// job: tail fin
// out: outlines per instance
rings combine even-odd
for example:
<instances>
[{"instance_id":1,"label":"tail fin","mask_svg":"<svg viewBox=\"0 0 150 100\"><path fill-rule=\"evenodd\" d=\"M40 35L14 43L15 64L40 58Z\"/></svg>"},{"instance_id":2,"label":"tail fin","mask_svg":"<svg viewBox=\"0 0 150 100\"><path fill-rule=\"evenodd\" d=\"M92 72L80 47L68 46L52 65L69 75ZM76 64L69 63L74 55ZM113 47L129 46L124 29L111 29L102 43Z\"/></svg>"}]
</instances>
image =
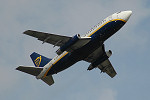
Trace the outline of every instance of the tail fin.
<instances>
[{"instance_id":1,"label":"tail fin","mask_svg":"<svg viewBox=\"0 0 150 100\"><path fill-rule=\"evenodd\" d=\"M37 53L33 52L30 56L33 62L36 67L44 67L47 63L51 61L51 59L45 57Z\"/></svg>"}]
</instances>

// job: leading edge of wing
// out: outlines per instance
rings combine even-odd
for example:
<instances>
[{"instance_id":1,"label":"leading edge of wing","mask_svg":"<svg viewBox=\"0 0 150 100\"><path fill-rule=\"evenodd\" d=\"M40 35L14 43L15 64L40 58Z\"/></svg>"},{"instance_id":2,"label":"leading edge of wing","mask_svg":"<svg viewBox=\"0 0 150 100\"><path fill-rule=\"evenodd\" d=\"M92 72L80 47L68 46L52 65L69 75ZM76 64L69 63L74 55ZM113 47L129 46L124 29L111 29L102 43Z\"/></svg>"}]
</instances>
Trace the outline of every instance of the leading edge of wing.
<instances>
[{"instance_id":1,"label":"leading edge of wing","mask_svg":"<svg viewBox=\"0 0 150 100\"><path fill-rule=\"evenodd\" d=\"M28 30L23 33L24 34L25 34L36 38L41 41L43 41L43 43L46 42L56 46L61 46L70 39L71 39L71 37L59 35L48 33L35 31L31 30Z\"/></svg>"}]
</instances>

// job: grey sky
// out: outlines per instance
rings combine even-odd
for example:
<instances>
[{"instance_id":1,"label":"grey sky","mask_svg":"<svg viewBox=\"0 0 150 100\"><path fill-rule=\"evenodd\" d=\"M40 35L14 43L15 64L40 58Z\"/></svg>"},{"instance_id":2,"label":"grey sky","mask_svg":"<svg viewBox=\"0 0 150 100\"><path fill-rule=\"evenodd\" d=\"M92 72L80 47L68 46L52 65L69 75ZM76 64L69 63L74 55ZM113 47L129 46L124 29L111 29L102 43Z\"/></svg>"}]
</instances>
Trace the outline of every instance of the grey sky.
<instances>
[{"instance_id":1,"label":"grey sky","mask_svg":"<svg viewBox=\"0 0 150 100\"><path fill-rule=\"evenodd\" d=\"M0 65L1 63L0 77L1 81L0 86L0 100L19 100L17 99L26 100L42 100L40 99L63 100L149 100L150 79L150 66L149 62L150 50L150 36L149 34L150 30L149 25L150 27L150 1L148 0L78 0L42 0L0 0L0 28L1 32L0 43ZM115 78L111 79L108 75L104 74L100 74L100 72L97 68L91 71L87 71L89 63L83 61L76 64L64 71L54 75L55 84L50 87L41 81L35 79L35 77L17 71L14 69L20 65L33 65L33 64L29 56L34 51L46 56L52 58L56 55L55 52L57 48L53 48L53 46L49 44L44 44L36 39L22 34L26 30L30 29L40 31L54 33L64 35L72 36L78 33L83 35L95 25L106 17L114 13L123 10L132 10L133 14L129 20L123 28L108 40L105 43L106 50L112 49L113 54L110 58L111 61L118 74Z\"/></svg>"}]
</instances>

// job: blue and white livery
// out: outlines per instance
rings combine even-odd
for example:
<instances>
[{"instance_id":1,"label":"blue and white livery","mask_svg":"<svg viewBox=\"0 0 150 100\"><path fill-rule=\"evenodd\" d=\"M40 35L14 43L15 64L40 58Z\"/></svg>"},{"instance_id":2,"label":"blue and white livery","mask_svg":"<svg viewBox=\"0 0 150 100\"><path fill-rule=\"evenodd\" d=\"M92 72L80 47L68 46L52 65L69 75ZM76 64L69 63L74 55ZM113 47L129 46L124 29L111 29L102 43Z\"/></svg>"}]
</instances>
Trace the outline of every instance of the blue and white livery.
<instances>
[{"instance_id":1,"label":"blue and white livery","mask_svg":"<svg viewBox=\"0 0 150 100\"><path fill-rule=\"evenodd\" d=\"M106 40L111 36L117 32L128 20L132 13L132 11L122 11L113 14L105 19L85 34L86 35L81 36L78 34L72 37L58 35L47 33L40 32L29 30L24 32L24 34L34 37L41 41L52 44L52 45L60 47L56 52L57 56L52 59L48 58L45 57L39 54L34 52L30 56L34 63L35 67L24 66L20 66L16 69L23 72L36 76L37 79L41 79L42 80L49 85L52 85L54 82L52 75L64 70L68 68L77 62L82 60L86 61L90 63L88 70L92 70L94 68L99 68L101 71L106 73L112 78L117 74L113 67L108 58L112 55L112 54L111 50L107 51L105 51L104 42Z\"/></svg>"}]
</instances>

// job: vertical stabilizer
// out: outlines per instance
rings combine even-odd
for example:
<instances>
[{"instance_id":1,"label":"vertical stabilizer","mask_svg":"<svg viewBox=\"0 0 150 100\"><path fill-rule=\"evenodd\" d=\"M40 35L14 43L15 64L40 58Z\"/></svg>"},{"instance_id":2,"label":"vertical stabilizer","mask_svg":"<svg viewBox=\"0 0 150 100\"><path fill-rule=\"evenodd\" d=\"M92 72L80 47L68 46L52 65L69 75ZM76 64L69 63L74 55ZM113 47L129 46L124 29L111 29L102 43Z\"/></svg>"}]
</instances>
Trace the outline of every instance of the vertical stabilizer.
<instances>
[{"instance_id":1,"label":"vertical stabilizer","mask_svg":"<svg viewBox=\"0 0 150 100\"><path fill-rule=\"evenodd\" d=\"M30 56L33 62L36 67L44 67L47 63L51 61L51 59L45 57L37 53L33 52Z\"/></svg>"}]
</instances>

